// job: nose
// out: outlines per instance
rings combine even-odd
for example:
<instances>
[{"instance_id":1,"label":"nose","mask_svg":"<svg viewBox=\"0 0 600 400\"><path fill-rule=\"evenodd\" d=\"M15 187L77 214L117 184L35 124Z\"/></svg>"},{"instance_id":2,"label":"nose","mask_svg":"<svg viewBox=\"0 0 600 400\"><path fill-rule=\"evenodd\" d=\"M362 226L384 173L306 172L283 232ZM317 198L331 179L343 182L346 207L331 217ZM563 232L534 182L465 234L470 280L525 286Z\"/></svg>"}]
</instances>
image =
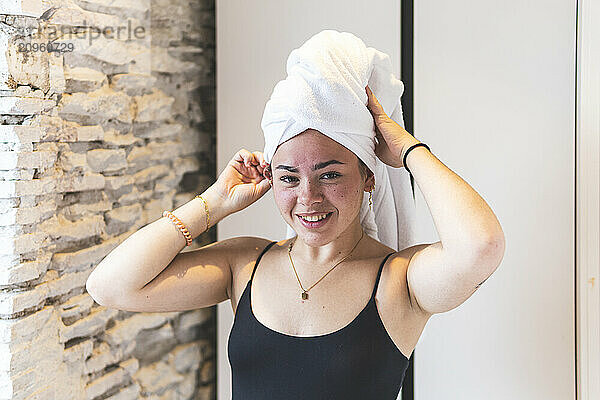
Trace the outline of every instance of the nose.
<instances>
[{"instance_id":1,"label":"nose","mask_svg":"<svg viewBox=\"0 0 600 400\"><path fill-rule=\"evenodd\" d=\"M320 185L316 183L309 179L305 179L307 180L302 180L298 187L298 202L308 209L314 204L317 204L323 201L323 196Z\"/></svg>"}]
</instances>

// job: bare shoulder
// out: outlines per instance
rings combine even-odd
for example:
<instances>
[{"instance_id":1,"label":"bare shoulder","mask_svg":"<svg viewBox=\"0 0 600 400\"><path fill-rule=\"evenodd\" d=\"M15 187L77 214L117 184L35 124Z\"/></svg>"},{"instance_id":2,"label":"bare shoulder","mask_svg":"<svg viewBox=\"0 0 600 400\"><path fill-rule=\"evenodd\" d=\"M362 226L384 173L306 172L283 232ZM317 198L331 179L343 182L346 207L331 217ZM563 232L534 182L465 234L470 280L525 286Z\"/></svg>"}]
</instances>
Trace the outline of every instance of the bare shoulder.
<instances>
[{"instance_id":1,"label":"bare shoulder","mask_svg":"<svg viewBox=\"0 0 600 400\"><path fill-rule=\"evenodd\" d=\"M251 236L241 236L228 239L230 247L229 261L232 277L236 277L240 269L247 265L251 262L255 261L258 256L272 240L264 238ZM228 294L231 295L231 286L228 289ZM232 279L230 284L233 284L234 279Z\"/></svg>"}]
</instances>

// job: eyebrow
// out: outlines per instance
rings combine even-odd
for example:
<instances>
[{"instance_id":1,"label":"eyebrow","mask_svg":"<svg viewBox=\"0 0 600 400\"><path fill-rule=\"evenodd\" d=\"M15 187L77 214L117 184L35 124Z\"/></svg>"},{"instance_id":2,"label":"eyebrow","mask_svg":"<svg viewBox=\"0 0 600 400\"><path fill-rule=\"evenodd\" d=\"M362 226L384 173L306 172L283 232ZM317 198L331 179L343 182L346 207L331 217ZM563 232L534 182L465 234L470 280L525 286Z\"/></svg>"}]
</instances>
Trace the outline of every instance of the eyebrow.
<instances>
[{"instance_id":1,"label":"eyebrow","mask_svg":"<svg viewBox=\"0 0 600 400\"><path fill-rule=\"evenodd\" d=\"M323 162L317 164L313 166L313 170L318 170L326 167L332 164L339 164L343 165L344 163L337 160L331 160ZM298 172L297 168L290 166L280 164L274 169L279 170L279 169L283 170L286 170L290 172Z\"/></svg>"}]
</instances>

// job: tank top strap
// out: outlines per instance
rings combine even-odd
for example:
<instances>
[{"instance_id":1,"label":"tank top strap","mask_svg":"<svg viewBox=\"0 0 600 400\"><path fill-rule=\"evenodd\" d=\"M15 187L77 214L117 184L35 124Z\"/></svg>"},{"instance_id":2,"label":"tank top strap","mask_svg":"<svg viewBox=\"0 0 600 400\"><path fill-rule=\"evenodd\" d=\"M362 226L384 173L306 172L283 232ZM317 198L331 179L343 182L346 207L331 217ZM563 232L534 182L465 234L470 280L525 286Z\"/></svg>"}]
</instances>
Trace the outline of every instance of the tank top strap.
<instances>
[{"instance_id":1,"label":"tank top strap","mask_svg":"<svg viewBox=\"0 0 600 400\"><path fill-rule=\"evenodd\" d=\"M274 241L270 243L262 250L262 251L255 262L251 276L250 281L251 282L253 278L256 268L260 261L263 255L267 252L269 248L273 246L278 241Z\"/></svg>"},{"instance_id":2,"label":"tank top strap","mask_svg":"<svg viewBox=\"0 0 600 400\"><path fill-rule=\"evenodd\" d=\"M385 257L381 263L379 268L378 273L374 287L371 297L372 299L375 297L380 279L380 278L382 271L383 268L388 258L393 254L395 254L395 252L392 252Z\"/></svg>"}]
</instances>

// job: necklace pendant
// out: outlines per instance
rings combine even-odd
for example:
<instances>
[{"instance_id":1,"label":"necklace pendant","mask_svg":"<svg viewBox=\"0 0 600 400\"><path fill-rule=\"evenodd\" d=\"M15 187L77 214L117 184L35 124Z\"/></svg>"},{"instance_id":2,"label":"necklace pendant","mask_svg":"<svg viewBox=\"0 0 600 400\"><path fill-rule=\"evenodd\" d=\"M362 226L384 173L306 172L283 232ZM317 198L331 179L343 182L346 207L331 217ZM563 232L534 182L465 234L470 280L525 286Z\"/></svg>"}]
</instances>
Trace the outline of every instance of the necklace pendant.
<instances>
[{"instance_id":1,"label":"necklace pendant","mask_svg":"<svg viewBox=\"0 0 600 400\"><path fill-rule=\"evenodd\" d=\"M307 300L308 298L308 294L307 292L303 292L302 294L302 298L303 300Z\"/></svg>"}]
</instances>

